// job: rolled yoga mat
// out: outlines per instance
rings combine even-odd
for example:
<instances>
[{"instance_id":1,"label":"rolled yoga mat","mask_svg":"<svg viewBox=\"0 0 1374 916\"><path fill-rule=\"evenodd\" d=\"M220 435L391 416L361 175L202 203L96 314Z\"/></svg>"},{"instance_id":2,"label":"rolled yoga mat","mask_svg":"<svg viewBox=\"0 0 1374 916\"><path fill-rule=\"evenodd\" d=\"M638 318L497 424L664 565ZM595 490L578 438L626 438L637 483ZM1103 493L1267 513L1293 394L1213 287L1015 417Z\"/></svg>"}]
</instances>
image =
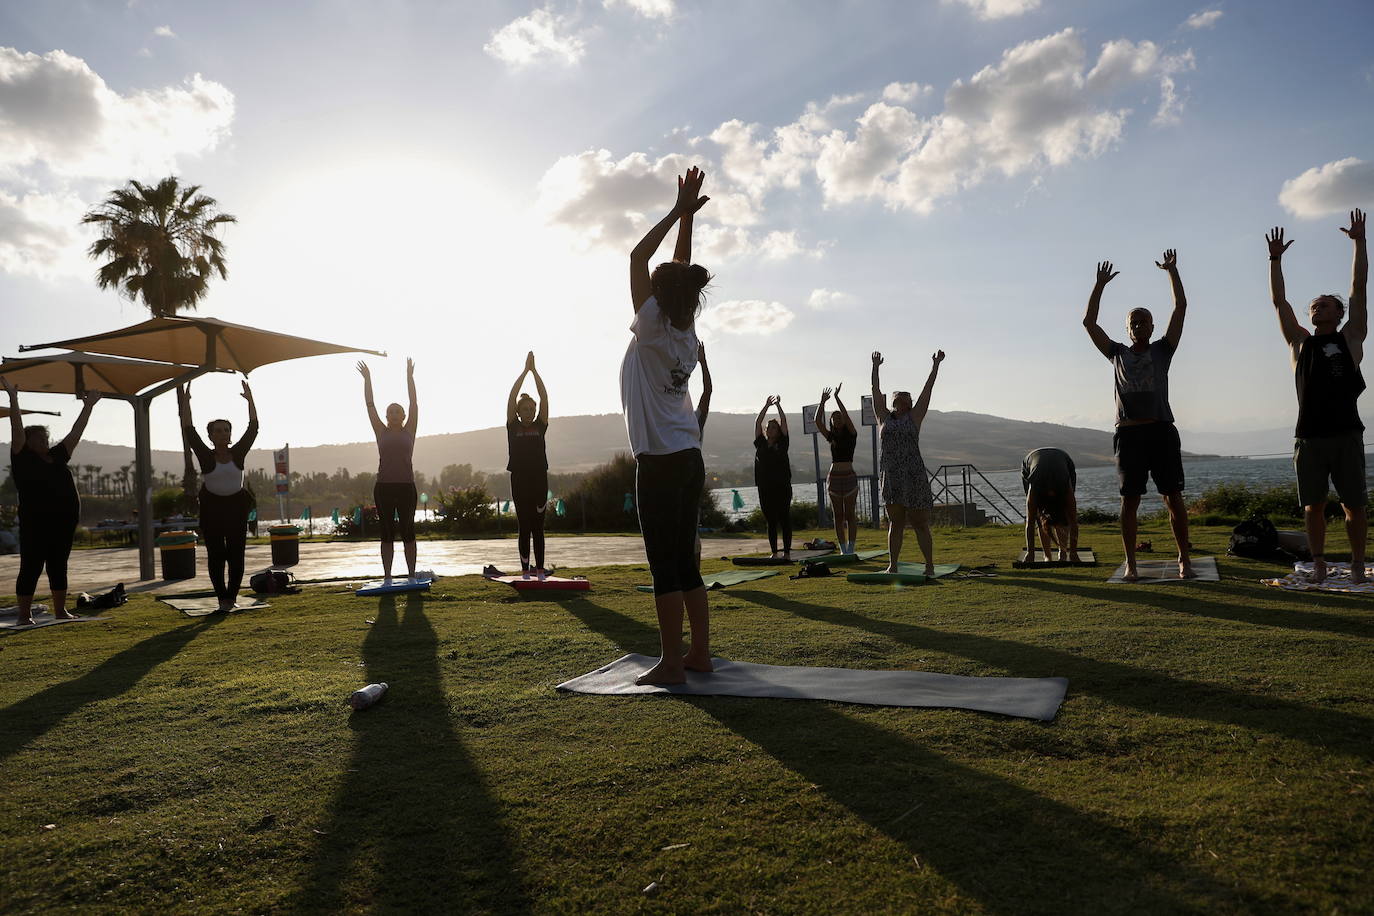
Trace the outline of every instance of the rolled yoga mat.
<instances>
[{"instance_id":1,"label":"rolled yoga mat","mask_svg":"<svg viewBox=\"0 0 1374 916\"><path fill-rule=\"evenodd\" d=\"M635 678L648 671L659 659L631 653L596 670L558 685L559 690L597 695L676 694L824 700L882 706L959 708L1048 721L1054 718L1065 697L1068 681L1064 678L973 677L913 671L860 670L824 667L779 666L713 659L715 671L709 674L687 671L687 683L667 687L635 684Z\"/></svg>"},{"instance_id":2,"label":"rolled yoga mat","mask_svg":"<svg viewBox=\"0 0 1374 916\"><path fill-rule=\"evenodd\" d=\"M704 584L708 590L721 589L729 586L757 580L777 575L777 570L728 570L712 574L703 574ZM639 585L635 588L642 592L652 593L654 588L650 585Z\"/></svg>"},{"instance_id":3,"label":"rolled yoga mat","mask_svg":"<svg viewBox=\"0 0 1374 916\"><path fill-rule=\"evenodd\" d=\"M859 572L846 574L848 581L869 584L922 584L929 578L937 579L957 572L961 564L934 564L934 576L928 577L924 574L925 563L899 562L897 573L880 572Z\"/></svg>"}]
</instances>

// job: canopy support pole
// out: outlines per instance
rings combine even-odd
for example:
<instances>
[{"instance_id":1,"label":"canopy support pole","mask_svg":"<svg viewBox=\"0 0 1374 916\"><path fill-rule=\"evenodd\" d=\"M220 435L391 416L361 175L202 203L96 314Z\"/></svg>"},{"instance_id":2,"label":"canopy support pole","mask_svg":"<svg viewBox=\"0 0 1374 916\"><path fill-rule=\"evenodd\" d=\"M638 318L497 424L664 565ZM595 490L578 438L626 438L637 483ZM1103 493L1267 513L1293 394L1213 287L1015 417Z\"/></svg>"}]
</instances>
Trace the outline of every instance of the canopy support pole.
<instances>
[{"instance_id":1,"label":"canopy support pole","mask_svg":"<svg viewBox=\"0 0 1374 916\"><path fill-rule=\"evenodd\" d=\"M140 580L147 581L155 578L154 557L154 528L152 506L152 475L150 433L150 415L151 397L137 396L129 400L134 411L136 464L135 481L137 497L139 558Z\"/></svg>"}]
</instances>

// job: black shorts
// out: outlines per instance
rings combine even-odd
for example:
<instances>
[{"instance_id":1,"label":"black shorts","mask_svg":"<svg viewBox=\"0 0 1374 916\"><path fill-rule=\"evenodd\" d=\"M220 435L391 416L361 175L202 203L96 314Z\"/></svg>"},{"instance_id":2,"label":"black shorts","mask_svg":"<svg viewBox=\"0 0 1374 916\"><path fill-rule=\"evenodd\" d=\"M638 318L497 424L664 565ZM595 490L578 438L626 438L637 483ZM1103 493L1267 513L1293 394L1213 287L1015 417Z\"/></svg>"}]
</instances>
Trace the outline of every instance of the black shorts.
<instances>
[{"instance_id":1,"label":"black shorts","mask_svg":"<svg viewBox=\"0 0 1374 916\"><path fill-rule=\"evenodd\" d=\"M1113 439L1121 496L1140 496L1145 494L1147 477L1152 478L1159 493L1165 495L1181 492L1184 487L1184 474L1181 457L1181 441L1174 423L1157 422L1146 424L1118 427Z\"/></svg>"}]
</instances>

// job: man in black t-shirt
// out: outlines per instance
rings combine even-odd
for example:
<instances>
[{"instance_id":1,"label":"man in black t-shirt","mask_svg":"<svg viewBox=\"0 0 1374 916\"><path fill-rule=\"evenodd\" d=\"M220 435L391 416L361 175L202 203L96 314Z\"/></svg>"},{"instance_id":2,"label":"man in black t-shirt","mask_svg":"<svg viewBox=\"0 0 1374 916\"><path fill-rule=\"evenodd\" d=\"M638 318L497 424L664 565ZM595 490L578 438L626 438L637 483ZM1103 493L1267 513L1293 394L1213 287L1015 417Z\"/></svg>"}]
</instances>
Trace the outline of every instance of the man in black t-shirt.
<instances>
[{"instance_id":1,"label":"man in black t-shirt","mask_svg":"<svg viewBox=\"0 0 1374 916\"><path fill-rule=\"evenodd\" d=\"M1368 267L1364 213L1358 209L1350 212L1350 227L1340 229L1355 245L1348 315L1338 295L1324 294L1312 300L1308 307L1313 332L1301 327L1286 297L1281 258L1293 240L1284 241L1284 230L1277 226L1266 237L1269 252L1271 296L1294 369L1299 407L1295 435L1294 463L1313 563L1312 579L1322 581L1328 572L1324 552L1326 526L1324 514L1329 484L1333 485L1343 508L1351 551L1351 581L1366 582L1367 495L1363 427L1357 408L1358 397L1366 387L1360 368L1367 329L1367 287Z\"/></svg>"}]
</instances>

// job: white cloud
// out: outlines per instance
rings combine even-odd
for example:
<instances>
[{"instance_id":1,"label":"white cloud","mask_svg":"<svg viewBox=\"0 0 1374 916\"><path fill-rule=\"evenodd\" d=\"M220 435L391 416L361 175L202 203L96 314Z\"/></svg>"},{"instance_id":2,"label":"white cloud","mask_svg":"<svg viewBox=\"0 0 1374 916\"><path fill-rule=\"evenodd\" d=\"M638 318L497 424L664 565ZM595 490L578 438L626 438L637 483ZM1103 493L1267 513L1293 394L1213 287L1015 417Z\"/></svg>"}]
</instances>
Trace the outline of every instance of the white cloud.
<instances>
[{"instance_id":1,"label":"white cloud","mask_svg":"<svg viewBox=\"0 0 1374 916\"><path fill-rule=\"evenodd\" d=\"M629 8L634 12L646 18L657 19L671 19L675 12L675 0L603 0L603 4L608 10L618 6L624 6Z\"/></svg>"},{"instance_id":2,"label":"white cloud","mask_svg":"<svg viewBox=\"0 0 1374 916\"><path fill-rule=\"evenodd\" d=\"M1203 29L1212 27L1223 15L1223 11L1219 9L1212 9L1197 12L1193 14L1184 22L1184 26L1191 29Z\"/></svg>"},{"instance_id":3,"label":"white cloud","mask_svg":"<svg viewBox=\"0 0 1374 916\"><path fill-rule=\"evenodd\" d=\"M842 203L880 193L883 182L895 173L903 159L915 149L926 134L927 127L908 109L879 102L869 107L859 119L853 139L842 131L836 130L820 140L820 152L815 165L816 173L824 189L827 200Z\"/></svg>"},{"instance_id":4,"label":"white cloud","mask_svg":"<svg viewBox=\"0 0 1374 916\"><path fill-rule=\"evenodd\" d=\"M822 288L817 288L811 292L807 303L813 310L827 310L835 308L852 306L857 301L853 295L841 291Z\"/></svg>"},{"instance_id":5,"label":"white cloud","mask_svg":"<svg viewBox=\"0 0 1374 916\"><path fill-rule=\"evenodd\" d=\"M559 15L546 6L514 20L493 33L490 41L482 47L486 53L514 68L522 68L543 60L553 60L568 65L576 64L585 54L585 40L572 32L569 18Z\"/></svg>"},{"instance_id":6,"label":"white cloud","mask_svg":"<svg viewBox=\"0 0 1374 916\"><path fill-rule=\"evenodd\" d=\"M0 146L0 178L14 175L17 170L38 164L56 175L71 177L127 177L169 170L179 155L205 153L217 146L228 133L234 114L234 95L224 86L195 75L178 86L121 95L111 89L84 61L59 50L41 56L0 47L0 131L6 138Z\"/></svg>"},{"instance_id":7,"label":"white cloud","mask_svg":"<svg viewBox=\"0 0 1374 916\"><path fill-rule=\"evenodd\" d=\"M151 49L147 47L142 47L136 52L138 57L147 58L151 58L153 55Z\"/></svg>"},{"instance_id":8,"label":"white cloud","mask_svg":"<svg viewBox=\"0 0 1374 916\"><path fill-rule=\"evenodd\" d=\"M234 95L224 86L195 74L180 85L123 94L114 91L82 60L59 50L40 55L0 47L0 192L0 270L48 275L88 272L78 222L85 209L109 189L96 183L124 181L131 177L151 178L173 171L184 156L207 154L227 138L235 109Z\"/></svg>"},{"instance_id":9,"label":"white cloud","mask_svg":"<svg viewBox=\"0 0 1374 916\"><path fill-rule=\"evenodd\" d=\"M731 300L720 303L705 310L697 320L697 325L707 331L717 333L768 335L784 330L795 317L793 312L779 302L756 300Z\"/></svg>"},{"instance_id":10,"label":"white cloud","mask_svg":"<svg viewBox=\"0 0 1374 916\"><path fill-rule=\"evenodd\" d=\"M970 9L980 20L990 20L1020 15L1039 8L1041 0L944 0L945 4L954 3L960 3Z\"/></svg>"},{"instance_id":11,"label":"white cloud","mask_svg":"<svg viewBox=\"0 0 1374 916\"><path fill-rule=\"evenodd\" d=\"M935 87L917 82L904 83L900 82L892 82L883 88L882 96L884 100L899 103L909 103L917 100L922 97L933 93Z\"/></svg>"},{"instance_id":12,"label":"white cloud","mask_svg":"<svg viewBox=\"0 0 1374 916\"><path fill-rule=\"evenodd\" d=\"M1299 218L1310 219L1336 213L1344 213L1356 207L1374 207L1374 163L1350 157L1312 168L1283 184L1278 199L1284 208Z\"/></svg>"},{"instance_id":13,"label":"white cloud","mask_svg":"<svg viewBox=\"0 0 1374 916\"><path fill-rule=\"evenodd\" d=\"M177 36L170 26L163 25L156 27L153 31L153 35L166 38L174 38Z\"/></svg>"}]
</instances>

